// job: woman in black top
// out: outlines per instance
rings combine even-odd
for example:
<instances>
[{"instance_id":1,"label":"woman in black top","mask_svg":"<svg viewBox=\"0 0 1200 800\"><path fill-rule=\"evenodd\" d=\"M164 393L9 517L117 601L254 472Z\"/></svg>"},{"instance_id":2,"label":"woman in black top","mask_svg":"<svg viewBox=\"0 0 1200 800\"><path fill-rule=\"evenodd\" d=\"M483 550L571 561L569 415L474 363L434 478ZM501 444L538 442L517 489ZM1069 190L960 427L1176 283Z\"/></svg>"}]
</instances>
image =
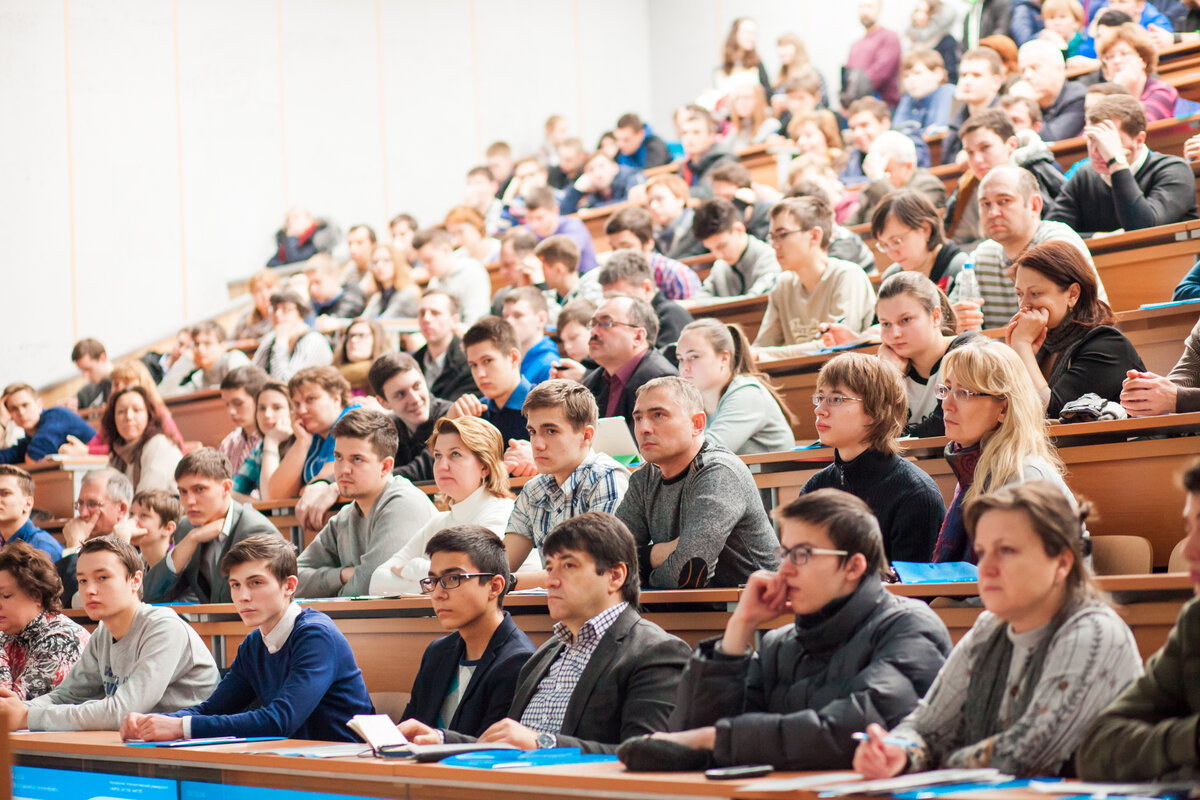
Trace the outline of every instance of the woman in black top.
<instances>
[{"instance_id":1,"label":"woman in black top","mask_svg":"<svg viewBox=\"0 0 1200 800\"><path fill-rule=\"evenodd\" d=\"M1094 393L1118 403L1123 381L1129 370L1144 371L1144 365L1132 343L1114 327L1115 317L1110 307L1098 297L1095 273L1076 247L1066 242L1052 241L1030 248L1015 263L1015 287L1020 309L1006 328L1006 342L1018 354L1049 417L1057 418L1064 404L1088 393Z\"/></svg>"},{"instance_id":2,"label":"woman in black top","mask_svg":"<svg viewBox=\"0 0 1200 800\"><path fill-rule=\"evenodd\" d=\"M890 193L881 200L871 216L871 232L877 251L886 255L895 263L884 271L882 277L886 279L902 270L922 273L947 295L951 293L954 280L968 259L968 254L946 238L940 213L923 193L909 189L901 189Z\"/></svg>"}]
</instances>

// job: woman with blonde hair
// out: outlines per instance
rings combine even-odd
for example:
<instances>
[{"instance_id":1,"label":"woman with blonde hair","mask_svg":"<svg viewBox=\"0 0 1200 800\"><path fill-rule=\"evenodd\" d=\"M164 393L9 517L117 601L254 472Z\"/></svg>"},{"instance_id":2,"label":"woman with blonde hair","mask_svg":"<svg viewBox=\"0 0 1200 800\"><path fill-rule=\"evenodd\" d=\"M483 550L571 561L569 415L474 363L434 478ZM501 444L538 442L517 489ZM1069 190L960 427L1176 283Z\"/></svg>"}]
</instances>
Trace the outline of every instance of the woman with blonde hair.
<instances>
[{"instance_id":1,"label":"woman with blonde hair","mask_svg":"<svg viewBox=\"0 0 1200 800\"><path fill-rule=\"evenodd\" d=\"M1131 630L1093 587L1085 561L1084 526L1088 505L1081 509L1050 482L1035 481L980 495L966 506L965 523L979 567L980 596L985 610L955 647L922 701L890 734L907 746L890 743L883 727L873 723L866 728L870 738L857 748L854 769L869 780L940 768L992 768L1018 776L1060 775L1071 763L1089 725L1141 672L1142 664Z\"/></svg>"},{"instance_id":2,"label":"woman with blonde hair","mask_svg":"<svg viewBox=\"0 0 1200 800\"><path fill-rule=\"evenodd\" d=\"M725 324L713 318L705 318L690 323L682 329L676 347L680 376L700 390L707 416L705 436L739 455L790 450L795 447L795 438L790 423L795 419L775 389L755 365L749 341L739 325Z\"/></svg>"},{"instance_id":3,"label":"woman with blonde hair","mask_svg":"<svg viewBox=\"0 0 1200 800\"><path fill-rule=\"evenodd\" d=\"M164 433L171 438L182 442L182 436L164 402L148 369L140 359L127 359L115 365L110 376L111 384L110 394L102 416L107 410L107 405L117 393L131 387L137 386L143 389L148 400L155 408L157 417L161 420ZM58 452L65 455L77 455L81 454L108 455L111 448L102 426L98 426L98 433L86 444L68 436L69 441L61 446Z\"/></svg>"},{"instance_id":4,"label":"woman with blonde hair","mask_svg":"<svg viewBox=\"0 0 1200 800\"><path fill-rule=\"evenodd\" d=\"M729 114L729 124L724 131L723 140L727 147L737 151L765 141L771 136L779 132L779 120L769 114L766 95L762 87L756 84L743 84L734 88L730 93Z\"/></svg>"},{"instance_id":5,"label":"woman with blonde hair","mask_svg":"<svg viewBox=\"0 0 1200 800\"><path fill-rule=\"evenodd\" d=\"M949 440L944 456L958 479L955 493L935 546L933 562L966 561L974 559L963 518L963 509L975 498L1009 485L1032 480L1048 480L1073 502L1073 496L1062 478L1064 469L1048 437L1042 405L1019 358L1013 350L999 341L968 343L946 354L944 365L945 381L935 389L937 398L941 401L946 435Z\"/></svg>"},{"instance_id":6,"label":"woman with blonde hair","mask_svg":"<svg viewBox=\"0 0 1200 800\"><path fill-rule=\"evenodd\" d=\"M413 276L410 265L396 246L380 243L372 249L367 303L361 316L368 319L385 318L412 318L416 316L419 302L419 289Z\"/></svg>"},{"instance_id":7,"label":"woman with blonde hair","mask_svg":"<svg viewBox=\"0 0 1200 800\"><path fill-rule=\"evenodd\" d=\"M492 531L498 538L503 539L515 501L509 485L508 472L503 462L504 442L499 430L490 423L478 417L463 417L455 419L441 418L429 438L428 446L433 456L434 477L440 494L449 506L448 510L436 514L394 555L376 569L371 578L369 592L373 594L421 593L418 581L428 576L429 560L424 553L428 542L439 530L458 525L479 525ZM541 570L535 549L530 570Z\"/></svg>"},{"instance_id":8,"label":"woman with blonde hair","mask_svg":"<svg viewBox=\"0 0 1200 800\"><path fill-rule=\"evenodd\" d=\"M256 341L271 330L270 299L271 295L279 286L279 276L272 269L264 269L251 276L248 282L248 289L253 301L252 306L238 319L231 338L236 341L251 340Z\"/></svg>"}]
</instances>

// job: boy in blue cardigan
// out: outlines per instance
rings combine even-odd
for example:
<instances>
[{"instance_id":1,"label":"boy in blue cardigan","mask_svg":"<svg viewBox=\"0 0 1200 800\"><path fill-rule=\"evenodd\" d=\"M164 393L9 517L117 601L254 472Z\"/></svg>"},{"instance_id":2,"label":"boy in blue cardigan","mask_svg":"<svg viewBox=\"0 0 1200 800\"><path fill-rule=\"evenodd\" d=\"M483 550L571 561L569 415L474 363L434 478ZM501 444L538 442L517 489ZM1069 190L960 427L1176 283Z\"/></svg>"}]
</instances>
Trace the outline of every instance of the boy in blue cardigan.
<instances>
[{"instance_id":1,"label":"boy in blue cardigan","mask_svg":"<svg viewBox=\"0 0 1200 800\"><path fill-rule=\"evenodd\" d=\"M267 736L336 741L357 741L345 724L354 715L375 713L349 643L328 616L311 608L302 610L293 598L299 581L295 548L279 535L257 534L236 543L221 560L221 571L228 576L233 602L244 624L254 629L239 647L234 664L207 701L168 715L130 713L121 725L121 737L155 741L222 736ZM261 707L248 710L256 700Z\"/></svg>"},{"instance_id":2,"label":"boy in blue cardigan","mask_svg":"<svg viewBox=\"0 0 1200 800\"><path fill-rule=\"evenodd\" d=\"M430 596L439 624L453 632L429 644L424 654L400 728L408 738L443 727L475 738L509 713L520 670L534 651L534 645L502 608L503 598L512 584L506 552L501 540L490 530L476 525L462 525L444 529L431 538L425 549L431 560L427 579L421 580L421 590Z\"/></svg>"}]
</instances>

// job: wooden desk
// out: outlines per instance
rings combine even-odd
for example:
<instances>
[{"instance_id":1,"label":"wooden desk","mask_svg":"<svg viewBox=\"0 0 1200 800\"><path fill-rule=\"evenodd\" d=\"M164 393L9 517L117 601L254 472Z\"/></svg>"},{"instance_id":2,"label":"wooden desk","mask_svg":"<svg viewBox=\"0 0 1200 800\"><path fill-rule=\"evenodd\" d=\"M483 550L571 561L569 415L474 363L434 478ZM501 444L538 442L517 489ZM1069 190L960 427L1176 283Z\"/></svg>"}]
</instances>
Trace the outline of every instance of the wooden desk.
<instances>
[{"instance_id":1,"label":"wooden desk","mask_svg":"<svg viewBox=\"0 0 1200 800\"><path fill-rule=\"evenodd\" d=\"M1175 287L1193 266L1200 251L1200 219L1088 240L1088 247L1108 295L1110 306L1117 312L1136 310L1140 305L1169 301Z\"/></svg>"},{"instance_id":2,"label":"wooden desk","mask_svg":"<svg viewBox=\"0 0 1200 800\"><path fill-rule=\"evenodd\" d=\"M166 405L185 441L200 441L206 446L217 447L225 436L233 430L234 426L221 398L219 389L211 389L166 399Z\"/></svg>"},{"instance_id":3,"label":"wooden desk","mask_svg":"<svg viewBox=\"0 0 1200 800\"><path fill-rule=\"evenodd\" d=\"M70 518L74 516L74 504L82 482L83 475L87 472L107 466L109 456L97 455L63 457L61 461L47 461L24 466L34 479L34 507L46 511L56 518Z\"/></svg>"},{"instance_id":4,"label":"wooden desk","mask_svg":"<svg viewBox=\"0 0 1200 800\"><path fill-rule=\"evenodd\" d=\"M160 779L391 798L463 798L486 800L517 800L530 797L588 797L639 800L709 797L732 798L754 787L756 780L709 781L700 773L627 773L619 762L524 769L484 770L369 758L314 759L273 755L262 752L282 747L322 744L297 740L245 743L193 748L142 748L123 745L115 732L17 734L10 738L16 764L28 766L93 771ZM789 777L800 773L773 773L770 778ZM816 798L808 792L804 800Z\"/></svg>"}]
</instances>

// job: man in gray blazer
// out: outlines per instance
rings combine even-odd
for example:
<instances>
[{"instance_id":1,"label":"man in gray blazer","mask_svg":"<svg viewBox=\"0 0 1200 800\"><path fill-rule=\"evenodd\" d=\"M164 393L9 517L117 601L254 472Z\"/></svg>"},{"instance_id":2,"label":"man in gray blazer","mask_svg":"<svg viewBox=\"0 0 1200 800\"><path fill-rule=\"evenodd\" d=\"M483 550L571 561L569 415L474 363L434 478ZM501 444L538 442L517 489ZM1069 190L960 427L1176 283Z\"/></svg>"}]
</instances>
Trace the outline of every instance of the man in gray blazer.
<instances>
[{"instance_id":1,"label":"man in gray blazer","mask_svg":"<svg viewBox=\"0 0 1200 800\"><path fill-rule=\"evenodd\" d=\"M639 587L636 547L630 531L613 515L589 511L559 524L546 538L543 548L547 570L547 606L555 623L554 633L530 658L521 671L508 717L493 724L477 740L481 742L506 742L524 750L578 746L584 753L614 753L624 739L666 729L680 675L690 655L689 645L636 613ZM470 737L451 731L434 729L418 724L404 732L417 743L473 741Z\"/></svg>"},{"instance_id":2,"label":"man in gray blazer","mask_svg":"<svg viewBox=\"0 0 1200 800\"><path fill-rule=\"evenodd\" d=\"M146 602L196 601L204 603L231 603L230 589L220 570L220 561L233 544L255 534L280 535L276 527L249 504L236 503L232 497L232 476L228 459L216 449L204 446L183 457L174 472L186 518L180 523L173 536L174 546L168 554L150 568L145 577L143 589Z\"/></svg>"}]
</instances>

